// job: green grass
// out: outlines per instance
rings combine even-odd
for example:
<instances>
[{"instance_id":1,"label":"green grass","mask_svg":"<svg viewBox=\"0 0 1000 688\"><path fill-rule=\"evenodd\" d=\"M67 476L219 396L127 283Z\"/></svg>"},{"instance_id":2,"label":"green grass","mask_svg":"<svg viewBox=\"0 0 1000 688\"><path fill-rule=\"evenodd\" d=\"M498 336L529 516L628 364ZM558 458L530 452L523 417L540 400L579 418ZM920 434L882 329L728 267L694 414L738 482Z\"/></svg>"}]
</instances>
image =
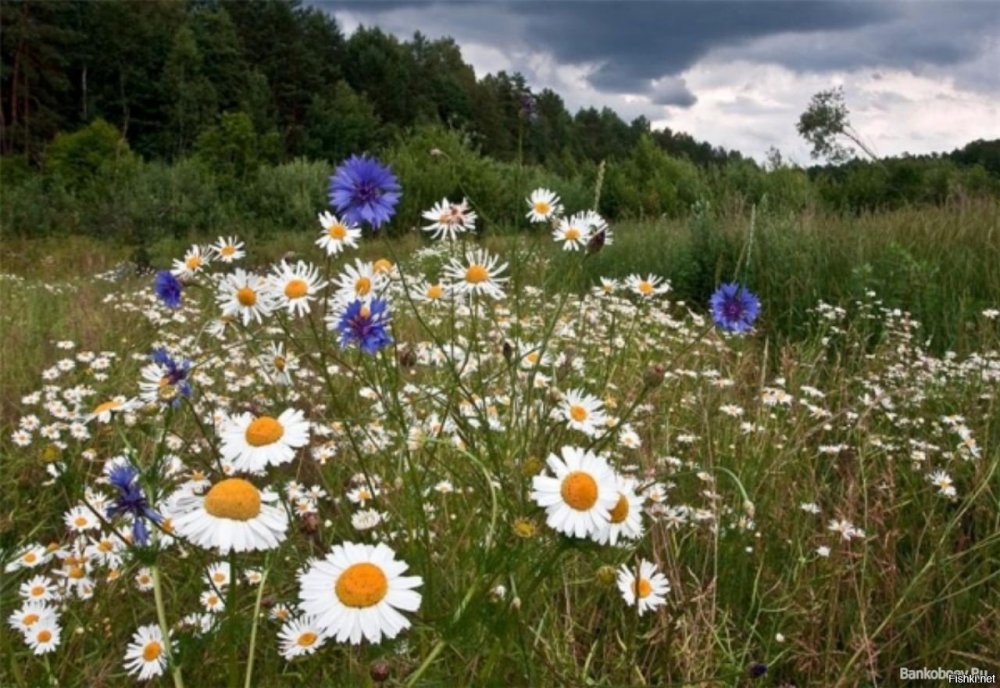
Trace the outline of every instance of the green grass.
<instances>
[{"instance_id":1,"label":"green grass","mask_svg":"<svg viewBox=\"0 0 1000 688\"><path fill-rule=\"evenodd\" d=\"M258 625L253 686L369 685L375 663L389 666L387 685L744 685L750 663L767 664L766 685L894 685L900 667L973 667L1000 672L994 639L1000 636L1000 415L990 365L1000 366L1000 331L980 311L1000 306L996 205L845 218L757 216L749 245L749 218L714 218L616 227L615 244L588 258L560 253L542 238L494 234L483 241L510 262L507 313L434 321L396 296L396 350L376 359L338 352L325 335L289 324L289 333L259 331L237 348L186 339L218 309L206 293L189 292L188 320L154 328L139 312L116 310L106 296L131 304L148 277L109 282L89 277L128 257L128 250L78 240L6 246L4 269L23 278L0 280L4 507L0 541L4 555L24 542L67 541L61 514L79 501L105 460L133 444L140 466L154 465L165 414L138 413L135 427L93 425L90 439L14 447L9 436L24 412L21 396L42 386L39 373L69 355L54 342L72 339L80 350L120 352L107 380L97 380L82 367L51 382L65 390L82 383L98 390L92 401L134 390L139 362L129 359L158 340L180 344L206 362L207 389L232 398L235 410L303 408L311 419L333 426L334 457L322 464L303 453L295 463L270 471L268 482L291 479L325 488L339 502L321 501L318 524L293 518L286 544L273 556L241 555L238 566L270 567L263 602L294 602L296 568L342 540L374 541L352 529L345 487L355 473L380 476L386 488L374 505L390 517L380 536L399 530L391 545L424 581L422 606L398 641L355 648L330 642L314 656L287 663L277 654L277 623L253 617L257 589L244 585L217 633L181 640L182 669L187 686L243 685L251 627ZM504 340L546 341L554 354L583 358L580 370L567 363L552 370L553 386L587 389L638 431L641 449L602 443L617 467L633 466L640 479L670 484L666 504L694 514L678 527L648 518L646 536L633 548L609 548L556 536L528 495L531 478L550 451L590 440L546 418L555 398L519 379L503 357ZM200 608L201 568L219 557L192 546L128 563L115 584L101 583L92 602L72 601L63 614L63 644L47 663L33 657L5 622L0 634L0 685L133 686L121 667L125 645L137 625L157 622L152 593L139 593L130 582L141 564L160 563L169 622ZM654 312L583 308L571 294L597 277L652 272L672 279L675 297L699 313L715 281L732 276L743 254L741 276L761 295L766 315L752 337L724 340L678 306ZM638 618L605 577L607 570L640 557L655 560L674 588L658 613ZM302 354L297 398L260 381L238 390L231 383L258 367L240 356L277 337ZM451 369L397 364L422 341L480 341L480 368L459 380ZM260 266L288 253L319 262L311 229L253 244L247 264ZM171 422L186 464L212 472L212 449L185 408ZM410 449L404 439L415 420L455 411L462 447L449 438ZM391 244L367 241L362 256L397 258L410 277L417 269L407 257L425 241L412 235ZM941 418L960 414L981 455L968 461L955 430ZM5 617L16 607L21 571L0 582L0 609ZM154 265L166 266L187 244L165 241L148 248ZM955 501L937 495L927 475L946 469L959 492ZM846 543L828 529L830 519L846 519L866 534ZM488 398L502 420L503 432L482 431L487 411L469 403ZM503 404L504 393L541 403L547 412L529 415ZM797 399L789 406L764 404L766 391L780 386ZM844 316L829 320L813 310L820 299L845 308ZM383 450L365 446L375 425L393 438ZM48 463L63 463L66 472L46 486ZM921 314L922 328L892 310L899 307ZM444 496L431 489L443 479L460 489ZM378 390L381 408L360 396L363 388ZM525 519L538 529L526 537L516 529ZM332 379L322 373L334 360L342 367ZM816 503L821 515L806 514L801 503ZM490 592L499 583L507 589L502 601ZM172 685L168 673L152 685ZM101 461L81 458L91 448Z\"/></svg>"}]
</instances>

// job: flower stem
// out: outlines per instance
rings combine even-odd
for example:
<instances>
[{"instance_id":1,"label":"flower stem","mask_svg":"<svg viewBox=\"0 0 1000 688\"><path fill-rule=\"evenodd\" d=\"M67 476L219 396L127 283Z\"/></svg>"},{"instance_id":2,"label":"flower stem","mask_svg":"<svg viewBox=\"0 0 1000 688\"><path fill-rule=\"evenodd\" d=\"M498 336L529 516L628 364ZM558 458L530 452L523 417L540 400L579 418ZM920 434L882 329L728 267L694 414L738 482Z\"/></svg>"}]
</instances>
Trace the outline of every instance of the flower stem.
<instances>
[{"instance_id":1,"label":"flower stem","mask_svg":"<svg viewBox=\"0 0 1000 688\"><path fill-rule=\"evenodd\" d=\"M154 596L158 621L163 639L163 645L166 653L168 666L170 667L175 688L184 688L183 680L180 666L174 659L168 624L167 623L162 591L161 577L159 566L155 563L150 566L153 582Z\"/></svg>"},{"instance_id":2,"label":"flower stem","mask_svg":"<svg viewBox=\"0 0 1000 688\"><path fill-rule=\"evenodd\" d=\"M228 674L228 683L230 688L238 688L239 681L238 674L238 642L237 624L239 620L237 613L237 594L238 574L235 550L230 552L230 577L227 603L228 627L227 632L230 651Z\"/></svg>"},{"instance_id":3,"label":"flower stem","mask_svg":"<svg viewBox=\"0 0 1000 688\"><path fill-rule=\"evenodd\" d=\"M269 566L266 565L259 583L255 601L253 616L253 624L250 637L248 661L244 684L244 688L250 688L254 662L255 652L255 647L260 610L262 602L263 592L269 571Z\"/></svg>"}]
</instances>

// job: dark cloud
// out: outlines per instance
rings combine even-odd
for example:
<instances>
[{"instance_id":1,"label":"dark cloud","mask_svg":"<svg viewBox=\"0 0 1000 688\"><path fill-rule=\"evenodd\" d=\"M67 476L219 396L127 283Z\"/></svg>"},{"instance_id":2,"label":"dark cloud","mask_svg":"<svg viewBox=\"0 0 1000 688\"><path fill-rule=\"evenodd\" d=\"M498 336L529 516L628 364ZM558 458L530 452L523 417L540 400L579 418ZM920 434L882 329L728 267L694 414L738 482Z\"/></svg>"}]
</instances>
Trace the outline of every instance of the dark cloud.
<instances>
[{"instance_id":1,"label":"dark cloud","mask_svg":"<svg viewBox=\"0 0 1000 688\"><path fill-rule=\"evenodd\" d=\"M650 81L668 75L679 74L715 48L737 45L764 36L785 33L806 33L856 28L887 20L892 16L890 8L883 4L855 2L781 1L761 2L718 1L644 2L573 2L516 4L512 8L529 16L527 27L531 42L543 46L561 62L578 63L598 63L600 67L588 77L594 87L603 91L623 93L646 93L650 87Z\"/></svg>"},{"instance_id":2,"label":"dark cloud","mask_svg":"<svg viewBox=\"0 0 1000 688\"><path fill-rule=\"evenodd\" d=\"M697 100L696 96L690 91L684 79L679 77L668 76L655 81L645 94L654 105L668 105L686 107L693 105Z\"/></svg>"},{"instance_id":3,"label":"dark cloud","mask_svg":"<svg viewBox=\"0 0 1000 688\"><path fill-rule=\"evenodd\" d=\"M797 0L680 0L667 2L582 0L558 2L494 0L490 2L377 2L341 1L334 6L314 0L313 4L349 13L361 22L375 24L404 36L418 30L490 46L509 54L547 53L558 64L588 66L586 79L593 88L607 94L643 94L655 105L691 106L697 100L679 74L704 59L776 63L798 72L822 72L863 68L946 69L980 59L1000 30L1000 2L964 2ZM990 82L992 69L984 65L970 70L969 82ZM515 62L530 77L532 64ZM1000 90L994 76L993 83L979 90Z\"/></svg>"}]
</instances>

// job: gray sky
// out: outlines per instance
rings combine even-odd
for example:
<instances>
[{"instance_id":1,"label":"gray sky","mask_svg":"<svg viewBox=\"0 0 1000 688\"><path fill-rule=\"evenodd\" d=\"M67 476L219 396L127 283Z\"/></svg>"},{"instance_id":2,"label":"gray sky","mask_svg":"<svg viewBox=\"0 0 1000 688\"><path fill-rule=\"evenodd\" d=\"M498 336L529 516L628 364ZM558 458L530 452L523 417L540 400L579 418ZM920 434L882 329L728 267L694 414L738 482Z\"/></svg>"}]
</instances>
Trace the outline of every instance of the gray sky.
<instances>
[{"instance_id":1,"label":"gray sky","mask_svg":"<svg viewBox=\"0 0 1000 688\"><path fill-rule=\"evenodd\" d=\"M404 39L419 31L430 37L453 36L479 76L501 70L521 72L534 90L550 87L562 96L571 112L586 106L613 107L626 121L643 114L653 122L760 158L771 145L800 163L809 163L808 148L794 130L798 117L815 91L843 84L853 124L880 155L951 150L977 138L1000 138L1000 0L952 1L697 0L682 2L627 1L607 2L602 0L442 2L433 1L365 2L339 0L336 4L314 1L334 14L346 34L361 25L377 26Z\"/></svg>"}]
</instances>

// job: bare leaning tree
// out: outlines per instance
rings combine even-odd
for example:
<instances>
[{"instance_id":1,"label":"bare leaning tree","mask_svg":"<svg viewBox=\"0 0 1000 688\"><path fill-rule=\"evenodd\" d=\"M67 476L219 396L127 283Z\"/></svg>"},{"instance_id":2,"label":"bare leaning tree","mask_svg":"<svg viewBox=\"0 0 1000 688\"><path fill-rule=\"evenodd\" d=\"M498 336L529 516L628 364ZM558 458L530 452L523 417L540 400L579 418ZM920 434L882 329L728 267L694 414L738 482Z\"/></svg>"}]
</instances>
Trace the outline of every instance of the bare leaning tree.
<instances>
[{"instance_id":1,"label":"bare leaning tree","mask_svg":"<svg viewBox=\"0 0 1000 688\"><path fill-rule=\"evenodd\" d=\"M854 144L873 160L877 161L878 157L862 140L859 133L850 125L843 87L818 92L812 98L806 110L800 117L797 127L798 131L813 147L811 154L813 158L825 157L832 162L842 162L852 157L854 151L850 146L843 143L844 139Z\"/></svg>"}]
</instances>

